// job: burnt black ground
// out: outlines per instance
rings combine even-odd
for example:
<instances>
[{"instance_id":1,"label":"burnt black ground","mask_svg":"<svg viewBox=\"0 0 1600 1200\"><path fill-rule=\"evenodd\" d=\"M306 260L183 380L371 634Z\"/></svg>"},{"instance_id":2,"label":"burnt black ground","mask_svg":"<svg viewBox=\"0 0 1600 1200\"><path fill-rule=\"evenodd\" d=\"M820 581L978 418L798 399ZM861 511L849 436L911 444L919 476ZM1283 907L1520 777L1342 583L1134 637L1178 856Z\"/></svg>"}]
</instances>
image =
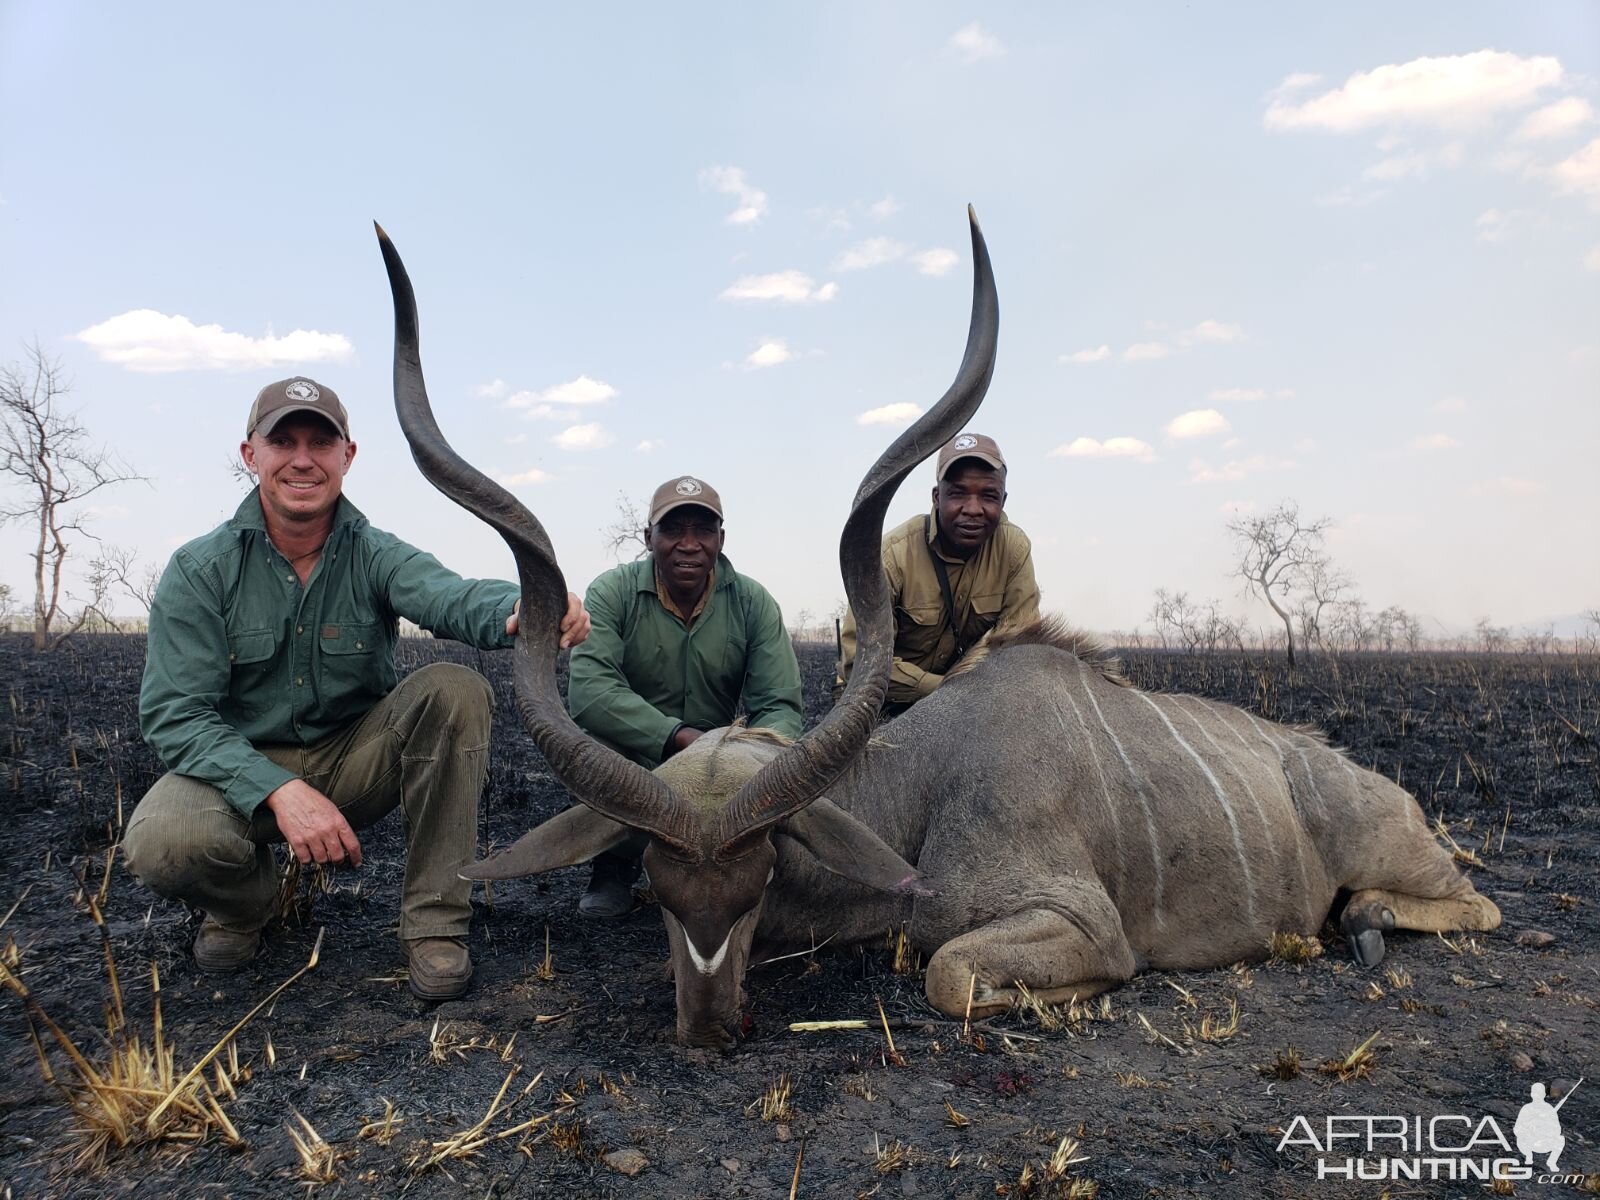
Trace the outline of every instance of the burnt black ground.
<instances>
[{"instance_id":1,"label":"burnt black ground","mask_svg":"<svg viewBox=\"0 0 1600 1200\"><path fill-rule=\"evenodd\" d=\"M729 1058L684 1050L669 1041L673 1007L659 915L648 905L620 924L595 927L574 917L583 869L502 885L479 909L471 938L478 978L464 1000L431 1007L408 995L394 932L401 863L398 816L363 834L367 865L315 896L308 921L276 927L252 970L220 982L197 974L187 956L194 921L178 904L156 902L116 865L106 906L133 1025L149 1029L148 963L161 967L166 1028L186 1064L307 959L319 928L327 929L322 963L239 1036L253 1074L227 1109L248 1145L146 1148L113 1156L105 1171L72 1170L73 1119L57 1092L42 1081L16 998L0 994L0 1184L14 1196L281 1196L303 1189L286 1126L293 1105L339 1150L338 1178L318 1195L788 1196L802 1140L799 1196L1065 1194L1042 1170L1062 1135L1077 1136L1088 1159L1072 1169L1106 1197L1244 1195L1379 1196L1384 1185L1317 1181L1308 1150L1275 1151L1292 1116L1364 1113L1493 1115L1507 1133L1531 1082L1591 1077L1561 1112L1568 1139L1562 1171L1600 1173L1600 1089L1595 1052L1600 974L1596 873L1600 849L1600 663L1593 659L1377 656L1305 663L1291 680L1281 659L1133 653L1127 666L1141 686L1229 698L1275 719L1317 725L1361 763L1401 780L1484 864L1473 878L1506 914L1502 930L1466 940L1395 934L1385 966L1409 973L1408 985L1355 967L1336 938L1312 964L1141 976L1110 996L1110 1017L1051 1032L1016 1014L971 1043L947 1024L894 1033L904 1066L888 1062L883 1031L792 1034L792 1020L850 1018L933 1019L915 974L895 975L887 949L821 954L762 967L750 978L754 1037ZM94 926L72 903L75 868L95 883L118 822L158 773L134 720L143 638L104 636L40 657L16 637L1 638L0 913L22 898L0 935L15 941L22 975L48 1012L94 1053L107 989ZM566 803L515 719L506 658L419 640L402 646L402 670L442 656L480 667L501 695L482 836L502 844ZM490 1131L554 1111L521 1154L513 1137L423 1174L408 1165L419 1145L473 1125L515 1065L522 1066L507 1098L538 1082ZM1372 1078L1343 1084L1314 1070L1377 1033ZM827 705L831 647L801 647L810 720ZM783 1073L793 1082L792 1118L768 1124L746 1110ZM1216 1045L1195 1037L1203 1015L1224 1016L1230 997L1239 1004L1239 1032ZM356 1136L387 1098L403 1122L388 1146ZM1265 1078L1258 1069L1294 1046L1306 1070L1288 1082ZM1478 1195L1479 1183L1392 1186L1394 1195ZM632 1146L649 1162L635 1178L617 1173L602 1156ZM909 1166L881 1172L875 1149L909 1148ZM1526 929L1555 935L1544 950L1516 943ZM1517 1195L1572 1194L1572 1189L1525 1182ZM435 1024L449 1049L442 1064L429 1060ZM555 978L538 979L547 929Z\"/></svg>"}]
</instances>

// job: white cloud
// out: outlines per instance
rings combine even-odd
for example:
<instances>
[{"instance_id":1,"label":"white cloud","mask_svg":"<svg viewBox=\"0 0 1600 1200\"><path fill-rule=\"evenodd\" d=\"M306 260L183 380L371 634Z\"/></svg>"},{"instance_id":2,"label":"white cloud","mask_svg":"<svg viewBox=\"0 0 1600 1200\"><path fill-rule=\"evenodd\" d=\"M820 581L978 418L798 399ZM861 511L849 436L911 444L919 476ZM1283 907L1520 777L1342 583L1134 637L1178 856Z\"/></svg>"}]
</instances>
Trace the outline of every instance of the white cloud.
<instances>
[{"instance_id":1,"label":"white cloud","mask_svg":"<svg viewBox=\"0 0 1600 1200\"><path fill-rule=\"evenodd\" d=\"M501 438L504 445L518 445L524 443L528 440L528 434L524 432L519 432Z\"/></svg>"},{"instance_id":2,"label":"white cloud","mask_svg":"<svg viewBox=\"0 0 1600 1200\"><path fill-rule=\"evenodd\" d=\"M498 476L498 482L509 488L542 483L547 481L550 477L548 473L537 468L532 468L523 472Z\"/></svg>"},{"instance_id":3,"label":"white cloud","mask_svg":"<svg viewBox=\"0 0 1600 1200\"><path fill-rule=\"evenodd\" d=\"M1589 250L1583 260L1585 268L1591 271L1600 271L1600 244L1597 244Z\"/></svg>"},{"instance_id":4,"label":"white cloud","mask_svg":"<svg viewBox=\"0 0 1600 1200\"><path fill-rule=\"evenodd\" d=\"M599 423L590 423L569 427L553 437L552 442L563 450L578 451L604 448L612 443L614 437Z\"/></svg>"},{"instance_id":5,"label":"white cloud","mask_svg":"<svg viewBox=\"0 0 1600 1200\"><path fill-rule=\"evenodd\" d=\"M998 38L986 30L977 22L973 22L951 35L947 42L947 49L959 56L968 63L1001 56L1005 53L1005 48Z\"/></svg>"},{"instance_id":6,"label":"white cloud","mask_svg":"<svg viewBox=\"0 0 1600 1200\"><path fill-rule=\"evenodd\" d=\"M1458 396L1449 396L1436 401L1431 407L1433 412L1445 414L1463 412L1467 406L1465 400Z\"/></svg>"},{"instance_id":7,"label":"white cloud","mask_svg":"<svg viewBox=\"0 0 1600 1200\"><path fill-rule=\"evenodd\" d=\"M1567 96L1530 114L1521 123L1515 135L1518 140L1546 140L1561 137L1595 120L1595 110L1586 99L1576 96Z\"/></svg>"},{"instance_id":8,"label":"white cloud","mask_svg":"<svg viewBox=\"0 0 1600 1200\"><path fill-rule=\"evenodd\" d=\"M914 252L911 257L921 274L938 277L943 276L951 270L959 260L957 253L949 248L937 247Z\"/></svg>"},{"instance_id":9,"label":"white cloud","mask_svg":"<svg viewBox=\"0 0 1600 1200\"><path fill-rule=\"evenodd\" d=\"M746 367L756 369L775 366L793 360L796 356L787 346L783 338L765 338L760 344L745 360Z\"/></svg>"},{"instance_id":10,"label":"white cloud","mask_svg":"<svg viewBox=\"0 0 1600 1200\"><path fill-rule=\"evenodd\" d=\"M1210 436L1229 432L1232 428L1226 418L1215 409L1208 408L1188 411L1176 417L1164 427L1168 436L1181 439Z\"/></svg>"},{"instance_id":11,"label":"white cloud","mask_svg":"<svg viewBox=\"0 0 1600 1200\"><path fill-rule=\"evenodd\" d=\"M903 206L891 194L884 197L870 206L870 211L873 216L880 220L886 219L901 211Z\"/></svg>"},{"instance_id":12,"label":"white cloud","mask_svg":"<svg viewBox=\"0 0 1600 1200\"><path fill-rule=\"evenodd\" d=\"M886 264L904 257L908 249L905 245L887 237L874 237L863 241L842 252L834 262L833 270L846 271L866 269Z\"/></svg>"},{"instance_id":13,"label":"white cloud","mask_svg":"<svg viewBox=\"0 0 1600 1200\"><path fill-rule=\"evenodd\" d=\"M1103 344L1097 347L1059 356L1059 361L1066 363L1085 364L1103 361L1110 357L1111 351L1109 345Z\"/></svg>"},{"instance_id":14,"label":"white cloud","mask_svg":"<svg viewBox=\"0 0 1600 1200\"><path fill-rule=\"evenodd\" d=\"M584 407L606 403L620 394L616 388L603 381L582 375L576 378L541 390L520 390L510 395L504 402L504 407L522 410L524 418L564 421L575 420L578 410Z\"/></svg>"},{"instance_id":15,"label":"white cloud","mask_svg":"<svg viewBox=\"0 0 1600 1200\"><path fill-rule=\"evenodd\" d=\"M1411 443L1412 448L1419 451L1429 451L1459 448L1461 444L1456 438L1444 433L1433 433L1435 434L1417 436Z\"/></svg>"},{"instance_id":16,"label":"white cloud","mask_svg":"<svg viewBox=\"0 0 1600 1200\"><path fill-rule=\"evenodd\" d=\"M1170 353L1170 349L1164 343L1158 342L1135 343L1126 348L1123 354L1124 360L1129 362L1154 360L1167 357Z\"/></svg>"},{"instance_id":17,"label":"white cloud","mask_svg":"<svg viewBox=\"0 0 1600 1200\"><path fill-rule=\"evenodd\" d=\"M1180 334L1178 339L1181 344L1187 346L1205 343L1225 343L1239 340L1244 336L1240 326L1207 319Z\"/></svg>"},{"instance_id":18,"label":"white cloud","mask_svg":"<svg viewBox=\"0 0 1600 1200\"><path fill-rule=\"evenodd\" d=\"M1456 127L1476 124L1501 112L1533 104L1542 92L1561 83L1563 69L1558 59L1549 56L1523 57L1504 51L1483 50L1459 56L1418 58L1405 63L1384 65L1351 75L1343 85L1296 103L1280 89L1270 102L1262 122L1270 130L1319 129L1338 133L1398 124Z\"/></svg>"},{"instance_id":19,"label":"white cloud","mask_svg":"<svg viewBox=\"0 0 1600 1200\"><path fill-rule=\"evenodd\" d=\"M510 387L504 380L497 378L490 383L476 386L473 390L474 395L482 398L495 399L502 399L507 393Z\"/></svg>"},{"instance_id":20,"label":"white cloud","mask_svg":"<svg viewBox=\"0 0 1600 1200\"><path fill-rule=\"evenodd\" d=\"M646 439L640 441L635 447L635 452L646 453L651 453L662 444L656 440Z\"/></svg>"},{"instance_id":21,"label":"white cloud","mask_svg":"<svg viewBox=\"0 0 1600 1200\"><path fill-rule=\"evenodd\" d=\"M1112 437L1102 441L1087 437L1079 437L1069 443L1062 444L1049 452L1049 457L1128 458L1143 462L1155 461L1154 448L1141 440L1131 437Z\"/></svg>"},{"instance_id":22,"label":"white cloud","mask_svg":"<svg viewBox=\"0 0 1600 1200\"><path fill-rule=\"evenodd\" d=\"M1190 465L1190 483L1238 482L1250 475L1269 470L1283 470L1295 465L1291 460L1272 458L1261 454L1244 459L1228 461L1219 468L1212 468L1205 460L1194 459Z\"/></svg>"},{"instance_id":23,"label":"white cloud","mask_svg":"<svg viewBox=\"0 0 1600 1200\"><path fill-rule=\"evenodd\" d=\"M775 301L789 303L828 302L837 295L837 284L831 282L818 287L810 276L797 269L761 275L742 276L721 293L721 298L727 300Z\"/></svg>"},{"instance_id":24,"label":"white cloud","mask_svg":"<svg viewBox=\"0 0 1600 1200\"><path fill-rule=\"evenodd\" d=\"M1481 482L1473 486L1472 493L1478 496L1507 498L1524 497L1542 494L1548 490L1546 485L1539 481L1510 476L1503 476Z\"/></svg>"},{"instance_id":25,"label":"white cloud","mask_svg":"<svg viewBox=\"0 0 1600 1200\"><path fill-rule=\"evenodd\" d=\"M1479 241L1488 242L1497 242L1503 240L1512 233L1517 226L1525 222L1529 214L1524 210L1503 211L1495 208L1490 208L1481 213L1475 220L1476 236Z\"/></svg>"},{"instance_id":26,"label":"white cloud","mask_svg":"<svg viewBox=\"0 0 1600 1200\"><path fill-rule=\"evenodd\" d=\"M1391 154L1364 169L1361 176L1368 180L1391 181L1407 178L1425 178L1434 167L1454 167L1460 165L1463 155L1460 143L1452 142L1443 146L1427 150L1409 150L1402 153Z\"/></svg>"},{"instance_id":27,"label":"white cloud","mask_svg":"<svg viewBox=\"0 0 1600 1200\"><path fill-rule=\"evenodd\" d=\"M922 415L922 410L917 404L909 402L898 402L863 412L856 417L857 423L861 425L907 425Z\"/></svg>"},{"instance_id":28,"label":"white cloud","mask_svg":"<svg viewBox=\"0 0 1600 1200\"><path fill-rule=\"evenodd\" d=\"M167 315L147 308L123 313L75 334L75 339L89 346L100 359L140 372L157 373L190 370L247 370L350 360L353 346L345 335L297 329L280 337L269 333L261 338L224 330L219 324L198 326L182 315Z\"/></svg>"},{"instance_id":29,"label":"white cloud","mask_svg":"<svg viewBox=\"0 0 1600 1200\"><path fill-rule=\"evenodd\" d=\"M1293 399L1295 393L1293 389L1280 388L1270 392L1266 389L1233 387L1214 389L1208 393L1207 398L1216 403L1245 403L1259 401L1269 398L1281 400Z\"/></svg>"},{"instance_id":30,"label":"white cloud","mask_svg":"<svg viewBox=\"0 0 1600 1200\"><path fill-rule=\"evenodd\" d=\"M768 212L768 199L765 193L749 184L741 167L714 166L701 170L699 178L702 187L737 197L737 207L725 219L726 223L744 225L757 223Z\"/></svg>"},{"instance_id":31,"label":"white cloud","mask_svg":"<svg viewBox=\"0 0 1600 1200\"><path fill-rule=\"evenodd\" d=\"M1600 201L1600 138L1596 138L1567 158L1548 170L1550 175L1555 181L1558 191L1564 194L1579 194L1587 196L1593 201Z\"/></svg>"}]
</instances>

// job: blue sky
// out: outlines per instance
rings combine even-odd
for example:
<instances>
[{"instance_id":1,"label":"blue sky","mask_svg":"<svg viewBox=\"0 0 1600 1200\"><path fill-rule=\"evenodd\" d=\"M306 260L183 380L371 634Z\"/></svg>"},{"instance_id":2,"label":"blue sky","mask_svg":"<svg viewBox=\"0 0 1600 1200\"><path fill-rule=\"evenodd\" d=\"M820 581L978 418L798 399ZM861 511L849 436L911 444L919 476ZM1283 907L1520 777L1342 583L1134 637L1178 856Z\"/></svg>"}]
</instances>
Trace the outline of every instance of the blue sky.
<instances>
[{"instance_id":1,"label":"blue sky","mask_svg":"<svg viewBox=\"0 0 1600 1200\"><path fill-rule=\"evenodd\" d=\"M392 311L370 221L380 219L404 255L418 291L429 387L446 434L545 520L573 588L612 564L601 543L619 492L642 502L663 478L694 472L722 490L731 558L796 612L828 613L841 595L833 547L857 479L908 412L940 395L959 362L971 289L963 206L975 204L993 253L1002 313L999 366L976 428L997 438L1011 461L1010 516L1033 537L1045 606L1098 631L1133 628L1161 586L1266 618L1231 582L1227 518L1290 498L1336 524L1328 547L1374 608L1396 603L1448 625L1534 622L1600 605L1600 472L1600 10L1588 3L1292 6L967 6L933 3L766 6L99 6L0 3L0 359L18 359L32 337L63 362L90 430L151 479L104 494L92 528L152 562L229 515L243 493L226 469L257 387L302 372L341 393L360 449L346 491L371 518L470 575L508 574L510 557L493 534L424 485L406 453L390 404ZM28 589L27 536L0 529L0 581ZM925 506L931 465L903 487L892 520Z\"/></svg>"}]
</instances>

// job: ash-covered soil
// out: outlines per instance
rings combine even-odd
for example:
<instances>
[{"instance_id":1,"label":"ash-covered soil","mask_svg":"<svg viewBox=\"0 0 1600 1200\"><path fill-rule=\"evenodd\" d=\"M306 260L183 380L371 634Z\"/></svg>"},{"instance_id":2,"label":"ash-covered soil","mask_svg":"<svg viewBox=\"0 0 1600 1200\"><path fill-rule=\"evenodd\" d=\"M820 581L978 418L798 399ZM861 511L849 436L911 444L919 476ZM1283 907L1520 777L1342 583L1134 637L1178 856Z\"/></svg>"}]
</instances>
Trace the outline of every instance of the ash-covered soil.
<instances>
[{"instance_id":1,"label":"ash-covered soil","mask_svg":"<svg viewBox=\"0 0 1600 1200\"><path fill-rule=\"evenodd\" d=\"M1588 1074L1559 1115L1568 1140L1559 1166L1600 1188L1600 1081L1595 1070L1600 968L1596 883L1600 846L1600 661L1573 657L1374 656L1312 661L1290 677L1281 659L1133 653L1127 668L1141 686L1228 698L1273 719L1317 725L1358 761L1404 783L1475 865L1472 878L1504 911L1503 929L1466 938L1394 934L1382 969L1359 970L1335 936L1315 961L1140 977L1079 1014L1012 1014L967 1035L927 1007L915 968L897 974L891 945L788 959L751 973L753 1036L730 1057L676 1047L660 914L647 902L621 924L589 925L573 912L587 868L500 885L479 904L470 941L478 975L463 1001L430 1006L409 995L394 934L401 863L398 813L363 834L364 867L300 884L299 915L273 928L253 969L222 980L197 974L187 954L196 918L150 896L114 862L104 908L132 1029L151 1032L150 963L160 967L164 1029L181 1071L307 960L322 929L322 961L237 1036L242 1081L223 1107L242 1138L111 1151L103 1168L74 1164L82 1142L64 1095L42 1077L18 997L0 991L0 1190L14 1196L542 1195L647 1197L1084 1196L1100 1197L1478 1195L1483 1184L1317 1181L1313 1149L1276 1147L1298 1114L1320 1132L1329 1114L1490 1115L1507 1134L1534 1081L1560 1092ZM99 934L75 897L80 873L96 891L119 825L159 770L137 733L135 706L144 639L106 635L48 657L1 638L0 885L0 947L45 1011L98 1063L104 1058L107 981ZM402 669L444 657L478 666L501 697L481 839L502 845L567 802L515 718L507 655L482 655L447 642L405 643ZM309 1184L289 1132L300 1113L330 1147L333 1182ZM801 647L810 720L828 705L832 647ZM437 1147L479 1124L515 1070L472 1155L425 1164ZM869 1018L866 1031L791 1033L792 1021ZM1365 1075L1343 1080L1318 1068L1366 1044ZM764 1120L760 1102L784 1079L788 1112ZM1572 1186L1522 1181L1516 1195L1575 1194ZM1065 1137L1081 1161L1051 1169ZM74 1078L65 1057L51 1048L58 1079ZM880 999L895 1045L878 1024Z\"/></svg>"}]
</instances>

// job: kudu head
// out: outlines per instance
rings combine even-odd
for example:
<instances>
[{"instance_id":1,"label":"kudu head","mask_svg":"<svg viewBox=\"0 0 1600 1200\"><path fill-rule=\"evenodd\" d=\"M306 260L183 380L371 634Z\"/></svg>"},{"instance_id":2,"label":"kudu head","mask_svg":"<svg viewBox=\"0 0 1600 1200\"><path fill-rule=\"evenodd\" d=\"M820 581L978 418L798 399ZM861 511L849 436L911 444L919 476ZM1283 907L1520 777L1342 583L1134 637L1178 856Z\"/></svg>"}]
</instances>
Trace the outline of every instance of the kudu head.
<instances>
[{"instance_id":1,"label":"kudu head","mask_svg":"<svg viewBox=\"0 0 1600 1200\"><path fill-rule=\"evenodd\" d=\"M974 269L972 312L966 351L955 381L944 396L886 449L863 478L840 538L840 563L847 598L857 619L859 653L841 699L816 727L792 744L726 729L703 737L651 773L592 739L572 722L558 693L555 666L567 589L543 525L513 495L454 453L435 421L422 378L414 291L398 254L381 227L377 231L394 298L396 318L394 383L397 414L419 468L437 489L499 531L515 556L521 587L521 619L512 667L519 713L555 776L582 802L529 832L507 849L461 872L470 879L501 879L533 874L585 861L642 829L650 838L643 858L665 919L677 989L679 1041L726 1048L736 1040L743 1002L742 982L766 887L776 864L775 829L799 842L830 870L874 888L919 892L918 873L863 824L820 797L867 744L887 691L893 655L893 617L879 553L884 515L898 486L912 470L969 423L986 392L994 365L998 319L997 297L983 236L969 207Z\"/></svg>"}]
</instances>

